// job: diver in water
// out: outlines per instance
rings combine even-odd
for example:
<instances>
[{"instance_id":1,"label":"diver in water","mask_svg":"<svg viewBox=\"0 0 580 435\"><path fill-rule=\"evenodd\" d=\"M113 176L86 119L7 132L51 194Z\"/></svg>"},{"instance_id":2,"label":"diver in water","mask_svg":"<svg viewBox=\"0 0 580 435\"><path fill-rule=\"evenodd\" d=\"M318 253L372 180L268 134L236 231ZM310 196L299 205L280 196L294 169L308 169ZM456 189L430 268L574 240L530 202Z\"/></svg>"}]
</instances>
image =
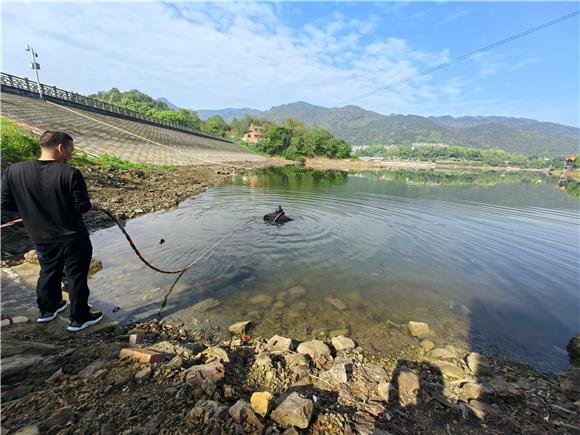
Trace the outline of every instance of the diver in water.
<instances>
[{"instance_id":1,"label":"diver in water","mask_svg":"<svg viewBox=\"0 0 580 435\"><path fill-rule=\"evenodd\" d=\"M276 224L288 222L292 220L292 219L286 216L284 211L280 205L279 205L275 211L275 212L264 215L263 219L267 222L274 224Z\"/></svg>"}]
</instances>

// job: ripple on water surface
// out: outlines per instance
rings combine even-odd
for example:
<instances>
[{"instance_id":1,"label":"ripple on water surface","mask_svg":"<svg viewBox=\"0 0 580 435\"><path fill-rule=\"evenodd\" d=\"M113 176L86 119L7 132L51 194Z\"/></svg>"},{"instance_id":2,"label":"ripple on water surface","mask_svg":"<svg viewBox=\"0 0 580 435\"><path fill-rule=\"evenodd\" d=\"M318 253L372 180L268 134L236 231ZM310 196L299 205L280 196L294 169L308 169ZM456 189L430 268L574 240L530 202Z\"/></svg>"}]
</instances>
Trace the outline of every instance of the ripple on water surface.
<instances>
[{"instance_id":1,"label":"ripple on water surface","mask_svg":"<svg viewBox=\"0 0 580 435\"><path fill-rule=\"evenodd\" d=\"M578 328L578 201L546 184L501 179L495 184L483 186L472 184L436 184L438 180L412 182L413 175L328 174L304 171L293 173L281 171L236 178L232 183L215 188L167 212L160 212L128 221L127 228L144 254L159 266L177 269L203 253L211 245L246 220L254 219L230 237L182 277L163 312L192 326L215 325L224 326L239 319L256 319L258 335L287 334L300 339L337 332L348 333L365 347L378 351L394 351L393 341L406 344L410 341L397 327L411 320L427 321L439 334L441 342L482 349L531 363L542 369L557 370L568 364L561 350ZM105 269L90 282L98 301L123 308L118 314L120 320L145 319L155 314L174 277L157 274L140 264L118 231L114 227L94 234L95 256L103 261ZM268 225L261 218L280 204L294 220L282 226ZM208 297L220 299L221 305L206 315L191 310L192 305ZM305 290L295 295L287 290L298 285ZM155 243L163 237L165 244Z\"/></svg>"}]
</instances>

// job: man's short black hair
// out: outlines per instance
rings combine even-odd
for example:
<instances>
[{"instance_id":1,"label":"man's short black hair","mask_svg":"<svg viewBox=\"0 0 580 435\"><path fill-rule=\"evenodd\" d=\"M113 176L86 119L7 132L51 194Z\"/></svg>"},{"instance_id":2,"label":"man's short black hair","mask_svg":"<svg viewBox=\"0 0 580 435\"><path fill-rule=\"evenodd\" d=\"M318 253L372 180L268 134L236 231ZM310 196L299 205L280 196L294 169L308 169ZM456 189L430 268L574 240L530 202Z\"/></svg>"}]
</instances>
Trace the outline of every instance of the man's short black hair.
<instances>
[{"instance_id":1,"label":"man's short black hair","mask_svg":"<svg viewBox=\"0 0 580 435\"><path fill-rule=\"evenodd\" d=\"M68 147L72 144L73 138L68 134L64 132L58 131L45 131L40 137L40 144L42 148L48 148L50 149L55 148L58 144L62 144L63 146Z\"/></svg>"}]
</instances>

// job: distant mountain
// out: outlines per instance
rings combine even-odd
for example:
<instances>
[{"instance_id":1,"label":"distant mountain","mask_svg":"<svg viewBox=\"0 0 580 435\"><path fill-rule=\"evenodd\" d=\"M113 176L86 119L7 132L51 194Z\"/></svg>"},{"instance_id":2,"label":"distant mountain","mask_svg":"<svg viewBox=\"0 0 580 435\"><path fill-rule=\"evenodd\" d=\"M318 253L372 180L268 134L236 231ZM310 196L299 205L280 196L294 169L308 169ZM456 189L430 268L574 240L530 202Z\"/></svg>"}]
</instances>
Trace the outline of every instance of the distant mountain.
<instances>
[{"instance_id":1,"label":"distant mountain","mask_svg":"<svg viewBox=\"0 0 580 435\"><path fill-rule=\"evenodd\" d=\"M229 123L233 119L242 117L247 114L254 115L261 113L262 112L256 109L246 108L225 108L227 109L209 110L197 110L199 117L203 120L205 120L211 116L218 115L222 117L225 121Z\"/></svg>"},{"instance_id":2,"label":"distant mountain","mask_svg":"<svg viewBox=\"0 0 580 435\"><path fill-rule=\"evenodd\" d=\"M178 110L179 108L179 107L172 103L170 101L163 97L158 98L158 102L159 101L166 104L170 110Z\"/></svg>"},{"instance_id":3,"label":"distant mountain","mask_svg":"<svg viewBox=\"0 0 580 435\"><path fill-rule=\"evenodd\" d=\"M327 108L303 102L297 102L273 107L266 111L253 115L276 122L281 122L289 116L310 124L314 124L327 129L335 136L346 140L353 145L394 144L419 142L442 143L480 148L498 147L511 152L519 152L530 155L539 153L562 154L579 152L580 129L557 124L528 119L493 116L487 117L480 116L455 118L450 116L424 117L413 115L384 115L363 109L357 106L347 106L339 108Z\"/></svg>"}]
</instances>

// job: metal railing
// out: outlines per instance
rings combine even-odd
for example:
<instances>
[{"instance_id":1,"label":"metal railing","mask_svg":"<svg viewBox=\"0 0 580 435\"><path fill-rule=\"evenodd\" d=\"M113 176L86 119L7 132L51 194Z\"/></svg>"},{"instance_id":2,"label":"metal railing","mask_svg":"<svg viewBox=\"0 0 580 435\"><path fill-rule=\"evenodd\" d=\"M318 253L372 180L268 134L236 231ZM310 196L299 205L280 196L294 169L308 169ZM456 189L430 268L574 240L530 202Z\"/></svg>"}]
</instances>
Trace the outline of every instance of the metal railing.
<instances>
[{"instance_id":1,"label":"metal railing","mask_svg":"<svg viewBox=\"0 0 580 435\"><path fill-rule=\"evenodd\" d=\"M149 116L89 97L40 83L40 89L44 99L55 100L58 102L65 102L91 110L101 112L106 114L131 120L137 120L152 125L164 127L183 132L231 143L229 139L207 133L172 122L159 119ZM0 87L1 91L12 91L38 97L39 93L38 84L34 81L2 72L0 78Z\"/></svg>"}]
</instances>

